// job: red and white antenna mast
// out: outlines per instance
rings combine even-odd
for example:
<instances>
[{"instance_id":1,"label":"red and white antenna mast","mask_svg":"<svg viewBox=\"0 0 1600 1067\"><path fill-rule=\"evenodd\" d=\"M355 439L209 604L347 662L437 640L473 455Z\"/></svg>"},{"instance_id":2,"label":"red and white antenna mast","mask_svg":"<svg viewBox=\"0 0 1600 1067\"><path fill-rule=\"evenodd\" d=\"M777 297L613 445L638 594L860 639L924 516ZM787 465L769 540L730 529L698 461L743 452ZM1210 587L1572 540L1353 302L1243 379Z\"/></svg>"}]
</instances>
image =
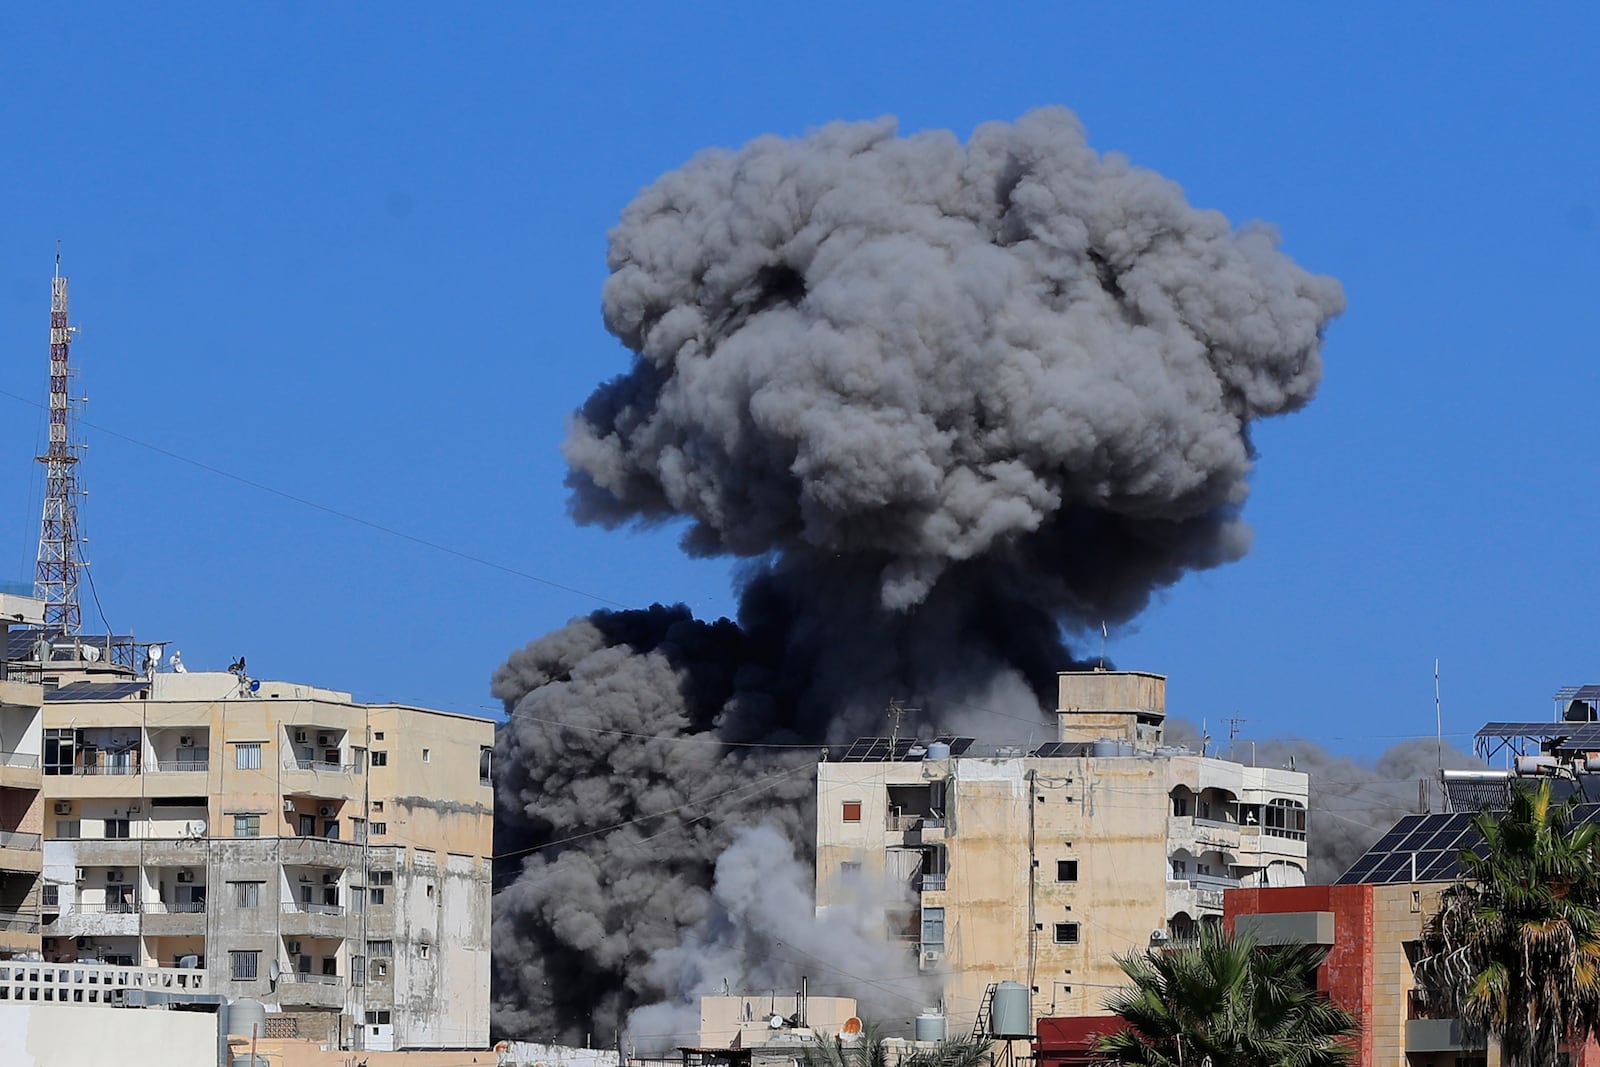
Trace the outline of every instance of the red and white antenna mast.
<instances>
[{"instance_id":1,"label":"red and white antenna mast","mask_svg":"<svg viewBox=\"0 0 1600 1067\"><path fill-rule=\"evenodd\" d=\"M79 572L86 563L81 559L78 502L81 495L77 479L77 468L83 447L75 435L70 384L74 374L69 361L69 350L75 330L68 322L68 279L60 275L60 253L58 247L52 289L50 348L49 441L46 453L35 458L47 469L35 582L35 596L45 602L44 628L75 636L80 633Z\"/></svg>"}]
</instances>

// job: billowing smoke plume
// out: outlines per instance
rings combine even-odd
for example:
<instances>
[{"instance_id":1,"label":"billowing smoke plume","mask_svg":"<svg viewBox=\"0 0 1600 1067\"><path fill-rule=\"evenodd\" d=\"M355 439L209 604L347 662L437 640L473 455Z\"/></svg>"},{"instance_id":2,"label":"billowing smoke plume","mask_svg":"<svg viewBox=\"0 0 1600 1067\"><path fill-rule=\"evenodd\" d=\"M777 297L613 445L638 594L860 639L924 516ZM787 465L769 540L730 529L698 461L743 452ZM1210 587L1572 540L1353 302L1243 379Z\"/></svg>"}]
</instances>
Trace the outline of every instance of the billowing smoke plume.
<instances>
[{"instance_id":1,"label":"billowing smoke plume","mask_svg":"<svg viewBox=\"0 0 1600 1067\"><path fill-rule=\"evenodd\" d=\"M494 690L513 714L501 741L501 847L531 850L497 902L497 1025L511 1036L607 1036L632 1006L692 994L683 975L755 981L749 960L730 976L684 960L697 950L727 971L739 955L703 932L719 913L713 867L743 826L775 825L806 857L812 746L884 728L883 704L898 696L926 710L917 728L957 726L986 736L1038 734L1055 671L1072 665L1062 630L1128 619L1186 572L1239 558L1250 542L1239 512L1247 494L1252 420L1298 409L1317 387L1322 329L1344 304L1338 283L1296 267L1266 228L1232 229L1220 214L1192 208L1174 183L1089 148L1073 115L1057 108L978 128L965 145L948 132L899 137L892 121L832 125L799 139L762 138L735 152L708 151L640 193L611 234L604 323L635 355L629 371L599 388L574 418L566 446L575 516L610 526L685 520L684 550L746 558L738 622L699 623L677 609L595 614L513 654Z\"/></svg>"}]
</instances>

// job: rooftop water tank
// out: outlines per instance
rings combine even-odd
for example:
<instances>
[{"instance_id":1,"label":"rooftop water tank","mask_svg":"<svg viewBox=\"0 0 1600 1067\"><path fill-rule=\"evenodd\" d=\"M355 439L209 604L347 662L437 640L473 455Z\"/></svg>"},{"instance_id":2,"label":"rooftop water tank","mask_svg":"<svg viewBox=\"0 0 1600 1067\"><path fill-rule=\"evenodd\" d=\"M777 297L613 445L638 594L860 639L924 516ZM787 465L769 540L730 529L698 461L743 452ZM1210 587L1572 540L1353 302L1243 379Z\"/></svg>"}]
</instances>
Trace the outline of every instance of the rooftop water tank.
<instances>
[{"instance_id":1,"label":"rooftop water tank","mask_svg":"<svg viewBox=\"0 0 1600 1067\"><path fill-rule=\"evenodd\" d=\"M997 1038L1024 1038L1030 1036L1029 1020L1031 1000L1028 988L1016 982L1006 981L998 984L995 990L990 1013L990 1036Z\"/></svg>"},{"instance_id":2,"label":"rooftop water tank","mask_svg":"<svg viewBox=\"0 0 1600 1067\"><path fill-rule=\"evenodd\" d=\"M257 1035L264 1038L266 1029L266 1013L263 1004L257 1000L246 998L230 1001L228 1023L229 1035L247 1038L252 1037L252 1025L257 1026Z\"/></svg>"},{"instance_id":3,"label":"rooftop water tank","mask_svg":"<svg viewBox=\"0 0 1600 1067\"><path fill-rule=\"evenodd\" d=\"M915 1040L919 1042L941 1042L945 1040L946 1032L946 1021L943 1013L925 1012L918 1016L915 1022Z\"/></svg>"},{"instance_id":4,"label":"rooftop water tank","mask_svg":"<svg viewBox=\"0 0 1600 1067\"><path fill-rule=\"evenodd\" d=\"M951 750L949 744L945 742L933 741L927 747L926 758L932 760L941 760L950 758L951 754Z\"/></svg>"}]
</instances>

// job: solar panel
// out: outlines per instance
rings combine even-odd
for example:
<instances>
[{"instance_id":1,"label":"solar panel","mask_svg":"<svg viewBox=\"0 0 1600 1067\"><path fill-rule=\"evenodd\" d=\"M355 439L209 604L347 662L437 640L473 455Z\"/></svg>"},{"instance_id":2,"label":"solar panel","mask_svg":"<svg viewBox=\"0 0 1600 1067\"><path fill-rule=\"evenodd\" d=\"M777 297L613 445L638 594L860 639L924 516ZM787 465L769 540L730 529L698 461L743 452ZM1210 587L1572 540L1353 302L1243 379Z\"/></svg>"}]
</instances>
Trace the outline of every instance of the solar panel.
<instances>
[{"instance_id":1,"label":"solar panel","mask_svg":"<svg viewBox=\"0 0 1600 1067\"><path fill-rule=\"evenodd\" d=\"M75 701L96 701L119 700L148 691L149 682L132 682L103 683L89 682L76 682L45 693L44 699L48 702Z\"/></svg>"},{"instance_id":2,"label":"solar panel","mask_svg":"<svg viewBox=\"0 0 1600 1067\"><path fill-rule=\"evenodd\" d=\"M1042 745L1032 753L1033 756L1043 758L1062 757L1081 757L1087 754L1089 743L1085 742L1061 742L1057 741Z\"/></svg>"},{"instance_id":3,"label":"solar panel","mask_svg":"<svg viewBox=\"0 0 1600 1067\"><path fill-rule=\"evenodd\" d=\"M1528 738L1547 739L1567 736L1574 731L1574 723L1543 722L1488 722L1474 735L1478 739L1495 739Z\"/></svg>"},{"instance_id":4,"label":"solar panel","mask_svg":"<svg viewBox=\"0 0 1600 1067\"><path fill-rule=\"evenodd\" d=\"M1568 733L1561 745L1563 749L1579 751L1591 751L1600 750L1600 723L1577 723L1568 725Z\"/></svg>"},{"instance_id":5,"label":"solar panel","mask_svg":"<svg viewBox=\"0 0 1600 1067\"><path fill-rule=\"evenodd\" d=\"M1465 848L1481 855L1485 846L1472 824L1475 814L1468 811L1442 814L1405 816L1342 875L1334 884L1392 884L1416 881L1448 881L1461 874L1460 855ZM1583 824L1600 820L1600 803L1579 805L1574 822Z\"/></svg>"}]
</instances>

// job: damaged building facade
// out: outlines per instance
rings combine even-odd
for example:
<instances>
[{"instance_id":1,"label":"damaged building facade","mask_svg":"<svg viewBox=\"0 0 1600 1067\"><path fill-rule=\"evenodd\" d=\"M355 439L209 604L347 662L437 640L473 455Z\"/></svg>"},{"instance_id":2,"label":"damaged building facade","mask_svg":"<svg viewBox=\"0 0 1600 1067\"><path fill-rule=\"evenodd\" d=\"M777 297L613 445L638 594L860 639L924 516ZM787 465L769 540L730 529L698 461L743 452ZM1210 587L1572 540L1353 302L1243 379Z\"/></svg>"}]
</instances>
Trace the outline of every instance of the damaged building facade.
<instances>
[{"instance_id":1,"label":"damaged building facade","mask_svg":"<svg viewBox=\"0 0 1600 1067\"><path fill-rule=\"evenodd\" d=\"M851 897L851 879L876 879L905 890L905 902L891 911L891 934L904 940L923 970L941 975L945 1010L953 1020L981 1018L991 986L1014 981L1030 989L1033 1016L1102 1014L1105 990L1124 981L1114 956L1198 935L1200 924L1221 922L1228 888L1305 884L1307 775L1295 771L1247 766L1164 745L1165 677L1137 672L1089 671L1060 674L1056 740L1036 747L981 748L970 738L946 737L930 742L866 738L818 765L817 908Z\"/></svg>"},{"instance_id":2,"label":"damaged building facade","mask_svg":"<svg viewBox=\"0 0 1600 1067\"><path fill-rule=\"evenodd\" d=\"M38 803L43 842L37 893L7 896L9 927L37 930L21 957L62 965L67 1002L114 1002L122 988L164 989L261 1001L278 1031L366 1049L481 1048L487 1044L493 789L489 781L493 726L489 720L407 706L357 703L348 693L224 672L129 670L82 638L6 665L33 673L42 691L42 715L36 720ZM27 642L14 630L10 651L25 658Z\"/></svg>"}]
</instances>

